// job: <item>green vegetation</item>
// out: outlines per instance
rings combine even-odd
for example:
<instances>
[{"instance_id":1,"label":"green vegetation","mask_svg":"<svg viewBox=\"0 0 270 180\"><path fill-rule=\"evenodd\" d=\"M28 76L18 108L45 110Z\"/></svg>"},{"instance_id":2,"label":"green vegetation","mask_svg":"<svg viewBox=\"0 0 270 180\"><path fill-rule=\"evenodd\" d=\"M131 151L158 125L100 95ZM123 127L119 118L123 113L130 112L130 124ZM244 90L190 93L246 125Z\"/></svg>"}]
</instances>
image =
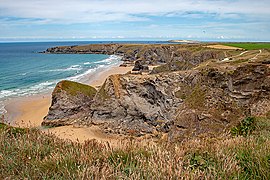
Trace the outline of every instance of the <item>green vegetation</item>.
<instances>
[{"instance_id":1,"label":"green vegetation","mask_svg":"<svg viewBox=\"0 0 270 180\"><path fill-rule=\"evenodd\" d=\"M231 130L231 134L235 136L245 136L249 135L253 130L254 132L255 126L255 118L253 117L248 117L246 118L240 122L237 126L232 128Z\"/></svg>"},{"instance_id":2,"label":"green vegetation","mask_svg":"<svg viewBox=\"0 0 270 180\"><path fill-rule=\"evenodd\" d=\"M252 50L263 49L270 49L270 43L227 43L223 45L230 46L241 48L248 50Z\"/></svg>"},{"instance_id":3,"label":"green vegetation","mask_svg":"<svg viewBox=\"0 0 270 180\"><path fill-rule=\"evenodd\" d=\"M191 108L194 109L201 109L205 107L206 95L205 90L200 87L200 85L196 85L192 91L190 95L187 96L184 102Z\"/></svg>"},{"instance_id":4,"label":"green vegetation","mask_svg":"<svg viewBox=\"0 0 270 180\"><path fill-rule=\"evenodd\" d=\"M171 62L164 65L161 65L157 67L153 68L153 69L152 73L154 74L164 72L178 71L183 70L188 70L193 68L195 66L188 62L184 62L174 61L176 62Z\"/></svg>"},{"instance_id":5,"label":"green vegetation","mask_svg":"<svg viewBox=\"0 0 270 180\"><path fill-rule=\"evenodd\" d=\"M186 93L182 91L184 90L178 90L180 91L176 91L175 94L176 97L184 100L185 98L186 100Z\"/></svg>"},{"instance_id":6,"label":"green vegetation","mask_svg":"<svg viewBox=\"0 0 270 180\"><path fill-rule=\"evenodd\" d=\"M235 65L247 62L250 60L248 59L239 59L237 60L232 61L228 62L231 64L229 65Z\"/></svg>"},{"instance_id":7,"label":"green vegetation","mask_svg":"<svg viewBox=\"0 0 270 180\"><path fill-rule=\"evenodd\" d=\"M65 80L58 83L55 89L56 92L59 92L63 90L67 92L69 94L73 96L75 96L79 94L82 94L90 97L94 97L97 91L96 90L96 89L90 86L83 84L71 81L70 81Z\"/></svg>"},{"instance_id":8,"label":"green vegetation","mask_svg":"<svg viewBox=\"0 0 270 180\"><path fill-rule=\"evenodd\" d=\"M198 169L202 171L206 170L210 167L214 167L214 163L215 163L213 158L211 157L210 156L208 152L200 153L201 152L197 152L193 153L190 153L190 154L186 156L186 166L192 170L194 170Z\"/></svg>"},{"instance_id":9,"label":"green vegetation","mask_svg":"<svg viewBox=\"0 0 270 180\"><path fill-rule=\"evenodd\" d=\"M93 140L80 143L61 140L52 135L43 133L35 129L28 129L14 128L0 123L0 179L102 179L106 178L111 179L212 179L270 179L270 121L266 118L246 118L241 124L248 127L254 122L256 122L256 127L245 136L224 136L216 138L210 138L192 139L188 141L171 144L163 142L155 143L143 143L139 142L134 139L119 142L119 144L113 147L108 144L99 143Z\"/></svg>"}]
</instances>

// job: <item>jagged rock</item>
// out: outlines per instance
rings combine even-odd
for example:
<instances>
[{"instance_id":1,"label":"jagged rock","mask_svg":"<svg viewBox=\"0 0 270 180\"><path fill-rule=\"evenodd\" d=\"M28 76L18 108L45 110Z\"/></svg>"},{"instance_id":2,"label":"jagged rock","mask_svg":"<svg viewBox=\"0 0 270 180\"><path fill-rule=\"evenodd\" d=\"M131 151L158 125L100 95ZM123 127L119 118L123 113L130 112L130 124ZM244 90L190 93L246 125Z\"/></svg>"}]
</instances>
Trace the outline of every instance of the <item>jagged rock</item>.
<instances>
[{"instance_id":1,"label":"jagged rock","mask_svg":"<svg viewBox=\"0 0 270 180\"><path fill-rule=\"evenodd\" d=\"M88 111L94 96L95 96L96 92L95 88L82 84L70 81L65 80L58 83L55 88L52 94L52 102L47 115L44 119L43 125L51 125L55 126L60 124L63 125L72 124L75 120L76 119L82 117L85 112Z\"/></svg>"},{"instance_id":2,"label":"jagged rock","mask_svg":"<svg viewBox=\"0 0 270 180\"><path fill-rule=\"evenodd\" d=\"M181 131L190 133L195 136L205 133L221 133L224 128L234 125L247 115L254 115L255 110L248 110L261 99L268 101L269 95L269 91L264 91L269 87L270 83L263 83L268 79L269 71L267 66L252 64L248 64L244 66L236 68L233 73L229 74L216 68L204 69L196 71L191 71L173 72L153 75L137 76L133 75L117 76L112 76L108 78L102 89L100 89L91 106L89 116L96 119L100 118L109 122L107 125L113 132L115 128L115 122L119 122L124 130L126 128L149 132L156 130L169 133L172 139L177 139L179 134L174 132L180 127ZM231 93L241 93L241 98L231 97ZM176 97L175 91L183 93ZM265 106L264 112L269 111L269 107ZM231 87L229 82L233 82ZM264 84L263 88L259 85ZM255 78L247 78L251 76Z\"/></svg>"},{"instance_id":3,"label":"jagged rock","mask_svg":"<svg viewBox=\"0 0 270 180\"><path fill-rule=\"evenodd\" d=\"M139 60L135 62L134 67L132 70L133 71L140 71L142 68L142 62L143 61Z\"/></svg>"},{"instance_id":4,"label":"jagged rock","mask_svg":"<svg viewBox=\"0 0 270 180\"><path fill-rule=\"evenodd\" d=\"M134 69L133 67L132 71L143 71L141 72L149 71L149 69L148 65L144 65L143 61L141 60L137 60L134 65Z\"/></svg>"}]
</instances>

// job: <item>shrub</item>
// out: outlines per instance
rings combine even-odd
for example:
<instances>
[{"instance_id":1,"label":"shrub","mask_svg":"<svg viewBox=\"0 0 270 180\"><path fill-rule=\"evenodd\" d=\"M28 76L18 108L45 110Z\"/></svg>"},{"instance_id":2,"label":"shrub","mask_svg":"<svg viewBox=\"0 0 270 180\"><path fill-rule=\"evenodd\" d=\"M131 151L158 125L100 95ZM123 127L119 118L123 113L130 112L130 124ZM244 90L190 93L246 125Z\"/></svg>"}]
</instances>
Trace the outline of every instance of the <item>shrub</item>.
<instances>
[{"instance_id":1,"label":"shrub","mask_svg":"<svg viewBox=\"0 0 270 180\"><path fill-rule=\"evenodd\" d=\"M214 161L212 157L210 156L208 152L201 153L195 152L197 153L192 153L188 155L188 161L187 166L192 170L194 170L199 169L199 170L203 171L210 167L214 165Z\"/></svg>"},{"instance_id":2,"label":"shrub","mask_svg":"<svg viewBox=\"0 0 270 180\"><path fill-rule=\"evenodd\" d=\"M248 117L243 120L236 126L231 129L231 134L234 136L246 136L253 132L255 129L255 118L253 117Z\"/></svg>"}]
</instances>

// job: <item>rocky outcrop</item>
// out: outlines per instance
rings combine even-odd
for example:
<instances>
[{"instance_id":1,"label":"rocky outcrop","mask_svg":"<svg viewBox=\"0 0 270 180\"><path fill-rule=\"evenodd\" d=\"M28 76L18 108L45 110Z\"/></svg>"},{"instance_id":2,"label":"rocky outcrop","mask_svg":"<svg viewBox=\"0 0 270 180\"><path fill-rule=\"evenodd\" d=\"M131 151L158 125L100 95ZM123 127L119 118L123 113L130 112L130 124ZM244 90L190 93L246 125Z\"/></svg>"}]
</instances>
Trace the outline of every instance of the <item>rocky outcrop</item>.
<instances>
[{"instance_id":1,"label":"rocky outcrop","mask_svg":"<svg viewBox=\"0 0 270 180\"><path fill-rule=\"evenodd\" d=\"M145 66L142 60L137 60L134 65L134 69L133 67L132 71L143 71L141 72L145 71L145 72L149 71L149 68L146 64Z\"/></svg>"},{"instance_id":2,"label":"rocky outcrop","mask_svg":"<svg viewBox=\"0 0 270 180\"><path fill-rule=\"evenodd\" d=\"M224 131L237 124L243 118L247 116L258 116L263 115L270 111L270 71L268 65L260 63L245 63L235 66L231 66L227 64L215 63L200 66L195 69L185 71L169 72L141 76L129 74L125 75L114 75L110 76L96 94L93 99L90 98L85 104L79 103L81 109L85 109L82 118L76 121L83 125L89 125L93 124L102 126L105 132L138 135L160 132L167 133L170 140L183 140L190 137L202 135L216 135ZM50 120L47 120L45 124L50 125ZM58 117L48 116L52 119ZM52 107L50 111L55 110Z\"/></svg>"},{"instance_id":3,"label":"rocky outcrop","mask_svg":"<svg viewBox=\"0 0 270 180\"><path fill-rule=\"evenodd\" d=\"M92 87L78 83L70 81L65 80L58 83L55 88L52 94L52 102L49 111L42 124L45 125L55 126L68 125L73 124L77 119L83 117L84 113L89 111L91 103L96 93L96 89Z\"/></svg>"},{"instance_id":4,"label":"rocky outcrop","mask_svg":"<svg viewBox=\"0 0 270 180\"><path fill-rule=\"evenodd\" d=\"M225 55L223 51L215 49L207 49L202 46L198 45L183 45L175 44L177 45L169 44L91 44L93 45L75 46L71 46L55 47L47 49L44 53L63 53L67 54L69 53L96 54L121 55L123 61L134 62L141 59L142 65L155 65L173 62L187 62L193 65L197 65L207 60L212 59L224 59Z\"/></svg>"}]
</instances>

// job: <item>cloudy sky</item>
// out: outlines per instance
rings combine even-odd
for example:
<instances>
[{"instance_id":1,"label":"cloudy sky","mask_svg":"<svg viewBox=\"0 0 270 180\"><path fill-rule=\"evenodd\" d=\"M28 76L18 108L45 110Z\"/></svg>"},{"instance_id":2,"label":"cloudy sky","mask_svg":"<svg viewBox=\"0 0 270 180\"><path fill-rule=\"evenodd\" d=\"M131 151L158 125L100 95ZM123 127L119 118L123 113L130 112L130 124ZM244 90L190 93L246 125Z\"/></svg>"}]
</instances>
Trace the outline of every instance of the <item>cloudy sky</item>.
<instances>
[{"instance_id":1,"label":"cloudy sky","mask_svg":"<svg viewBox=\"0 0 270 180\"><path fill-rule=\"evenodd\" d=\"M257 1L253 0L0 0L0 41L22 41L27 40L31 41L46 40L117 40L180 39L238 41L270 41L270 0L261 0Z\"/></svg>"}]
</instances>

